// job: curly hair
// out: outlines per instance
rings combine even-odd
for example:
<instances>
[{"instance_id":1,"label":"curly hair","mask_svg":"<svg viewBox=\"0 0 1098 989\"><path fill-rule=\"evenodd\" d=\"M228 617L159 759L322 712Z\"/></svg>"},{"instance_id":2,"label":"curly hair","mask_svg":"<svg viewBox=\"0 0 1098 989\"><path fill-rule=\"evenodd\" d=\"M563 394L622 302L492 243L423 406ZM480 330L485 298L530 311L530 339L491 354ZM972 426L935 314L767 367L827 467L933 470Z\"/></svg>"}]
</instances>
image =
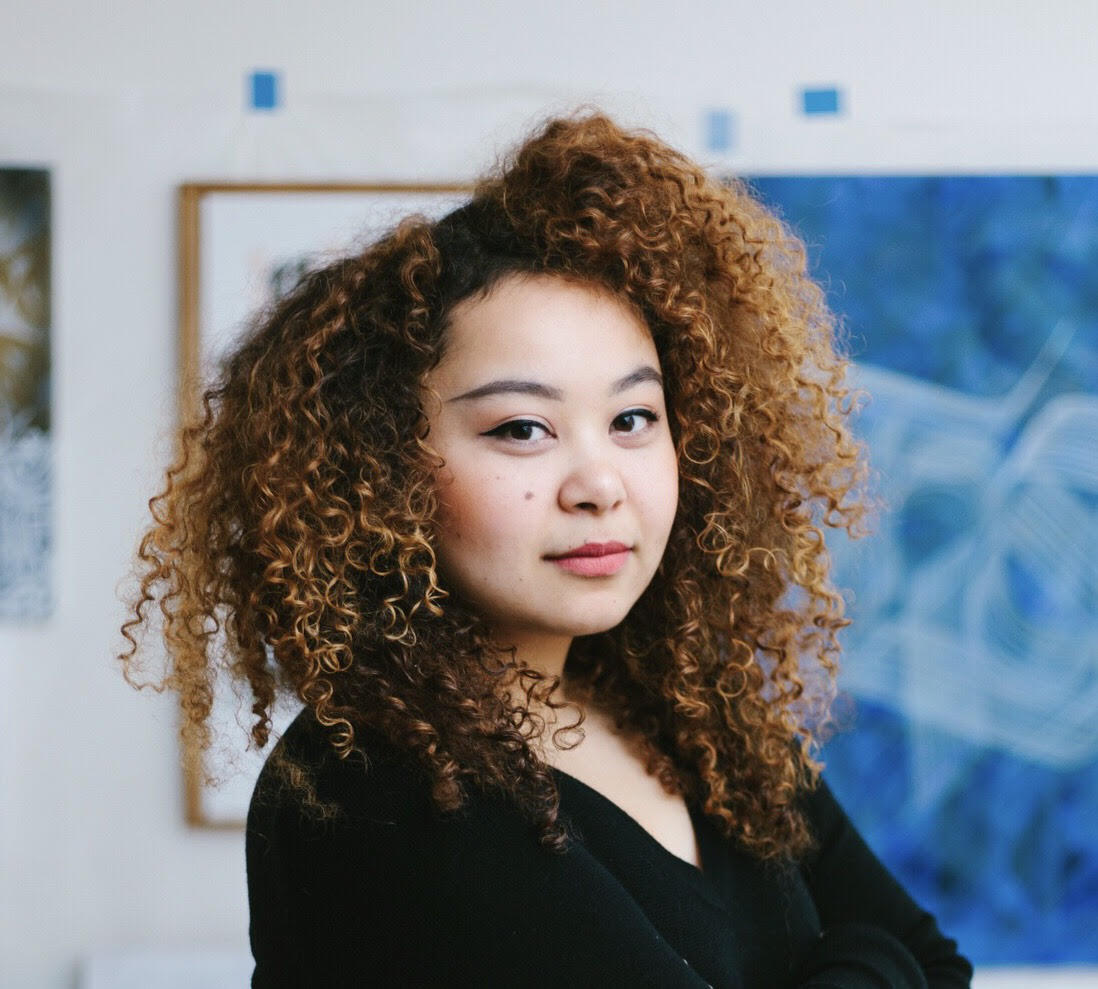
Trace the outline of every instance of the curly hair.
<instances>
[{"instance_id":1,"label":"curly hair","mask_svg":"<svg viewBox=\"0 0 1098 989\"><path fill-rule=\"evenodd\" d=\"M821 289L807 277L803 245L738 181L720 182L646 131L625 131L601 113L589 111L547 122L477 184L470 202L438 221L414 215L360 252L314 271L258 319L223 364L197 416L180 430L180 454L150 505L153 521L139 547L140 586L122 630L130 645L119 657L132 680L139 665L136 632L158 600L170 664L158 685L179 691L191 741L207 746L215 680L222 665L251 692L255 745L268 743L273 702L287 690L312 710L340 757L361 750L365 731L377 731L424 769L439 809L459 808L469 783L507 794L555 852L567 846L556 781L530 744L546 727L530 709L535 689L551 704L561 678L543 678L494 645L482 619L447 590L433 550L438 459L431 449L421 393L425 377L442 357L452 308L514 273L549 273L610 290L642 314L657 348L680 471L679 510L657 575L622 623L606 632L573 640L564 671L577 696L596 698L647 745L650 771L669 789L694 797L724 833L760 859L797 856L812 844L797 797L817 779L816 745L832 697L844 603L830 582L823 526L857 529L864 514L865 454L847 426L854 396L843 386L846 364ZM516 678L527 684L523 701L499 689ZM289 776L307 797L308 775L297 766ZM212 648L218 633L228 642L224 654Z\"/></svg>"}]
</instances>

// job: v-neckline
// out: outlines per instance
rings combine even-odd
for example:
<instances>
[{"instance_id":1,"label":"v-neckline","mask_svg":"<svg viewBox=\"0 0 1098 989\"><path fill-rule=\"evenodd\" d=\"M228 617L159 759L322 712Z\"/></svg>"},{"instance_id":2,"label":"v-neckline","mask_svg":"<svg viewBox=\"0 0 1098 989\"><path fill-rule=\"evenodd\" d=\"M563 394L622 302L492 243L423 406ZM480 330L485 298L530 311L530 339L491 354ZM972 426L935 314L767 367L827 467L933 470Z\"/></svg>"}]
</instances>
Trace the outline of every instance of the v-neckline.
<instances>
[{"instance_id":1,"label":"v-neckline","mask_svg":"<svg viewBox=\"0 0 1098 989\"><path fill-rule=\"evenodd\" d=\"M602 792L562 769L553 766L553 772L594 797L599 802L607 805L650 845L656 849L664 857L671 860L696 882L708 882L712 864L711 858L706 852L699 816L690 804L685 804L690 817L701 868L674 853L653 836L651 832L615 801Z\"/></svg>"}]
</instances>

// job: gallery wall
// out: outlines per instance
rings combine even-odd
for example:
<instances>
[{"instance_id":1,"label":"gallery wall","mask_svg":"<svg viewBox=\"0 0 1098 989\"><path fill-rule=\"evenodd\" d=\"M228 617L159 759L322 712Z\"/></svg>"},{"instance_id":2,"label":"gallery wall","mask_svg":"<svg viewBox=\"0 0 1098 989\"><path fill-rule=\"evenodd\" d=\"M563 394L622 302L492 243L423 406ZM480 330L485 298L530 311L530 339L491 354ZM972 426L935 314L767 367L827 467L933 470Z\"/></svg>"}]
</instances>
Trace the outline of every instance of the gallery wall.
<instances>
[{"instance_id":1,"label":"gallery wall","mask_svg":"<svg viewBox=\"0 0 1098 989\"><path fill-rule=\"evenodd\" d=\"M0 624L0 984L15 987L69 987L81 957L116 946L241 948L247 932L241 834L185 828L174 710L170 698L135 692L123 683L116 664L125 574L171 441L177 369L176 187L187 180L465 181L545 114L593 101L629 124L645 125L714 167L746 171L1020 172L1098 171L1098 106L1092 98L1097 7L1060 0L1038 6L991 3L686 3L668 24L666 5L645 0L589 5L574 0L529 10L486 2L358 4L346 2L218 3L0 4L0 166L46 166L52 174L53 246L52 403L53 491L52 613L46 620ZM248 107L246 79L258 68L279 74L279 107L265 112ZM805 116L802 90L820 86L837 88L839 113ZM712 146L713 112L729 126L728 140Z\"/></svg>"}]
</instances>

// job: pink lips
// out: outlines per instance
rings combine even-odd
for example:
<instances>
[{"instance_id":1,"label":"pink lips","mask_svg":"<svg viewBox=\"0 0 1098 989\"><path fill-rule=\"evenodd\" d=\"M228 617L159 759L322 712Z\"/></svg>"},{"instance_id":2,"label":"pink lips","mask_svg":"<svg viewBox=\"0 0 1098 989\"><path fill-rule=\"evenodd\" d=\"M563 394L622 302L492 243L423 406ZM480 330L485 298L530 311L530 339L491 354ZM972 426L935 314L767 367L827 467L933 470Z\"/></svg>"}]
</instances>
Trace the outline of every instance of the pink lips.
<instances>
[{"instance_id":1,"label":"pink lips","mask_svg":"<svg viewBox=\"0 0 1098 989\"><path fill-rule=\"evenodd\" d=\"M606 543L587 543L560 556L546 558L567 571L583 576L609 576L620 570L627 560L631 548L615 541Z\"/></svg>"}]
</instances>

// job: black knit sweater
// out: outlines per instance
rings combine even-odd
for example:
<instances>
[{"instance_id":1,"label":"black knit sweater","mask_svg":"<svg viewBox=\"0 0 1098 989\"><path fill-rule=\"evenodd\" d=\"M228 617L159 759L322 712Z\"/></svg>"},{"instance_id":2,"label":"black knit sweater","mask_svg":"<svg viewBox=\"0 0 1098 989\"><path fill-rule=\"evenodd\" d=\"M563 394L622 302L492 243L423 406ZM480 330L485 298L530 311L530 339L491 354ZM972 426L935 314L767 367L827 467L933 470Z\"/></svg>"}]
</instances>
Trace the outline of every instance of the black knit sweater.
<instances>
[{"instance_id":1,"label":"black knit sweater","mask_svg":"<svg viewBox=\"0 0 1098 989\"><path fill-rule=\"evenodd\" d=\"M422 777L379 741L369 743L370 771L358 760L337 760L311 714L303 712L282 739L290 757L315 769L318 796L341 809L327 824L302 812L296 796L268 766L259 778L248 819L247 862L255 988L292 986L601 987L870 987L967 987L972 968L870 852L824 785L805 805L819 848L795 868L760 863L726 840L696 807L690 808L701 855L702 871L669 852L613 802L567 773L557 771L562 811L583 839L561 856L540 849L532 830L505 801L474 790L464 812L441 816L434 808Z\"/></svg>"}]
</instances>

